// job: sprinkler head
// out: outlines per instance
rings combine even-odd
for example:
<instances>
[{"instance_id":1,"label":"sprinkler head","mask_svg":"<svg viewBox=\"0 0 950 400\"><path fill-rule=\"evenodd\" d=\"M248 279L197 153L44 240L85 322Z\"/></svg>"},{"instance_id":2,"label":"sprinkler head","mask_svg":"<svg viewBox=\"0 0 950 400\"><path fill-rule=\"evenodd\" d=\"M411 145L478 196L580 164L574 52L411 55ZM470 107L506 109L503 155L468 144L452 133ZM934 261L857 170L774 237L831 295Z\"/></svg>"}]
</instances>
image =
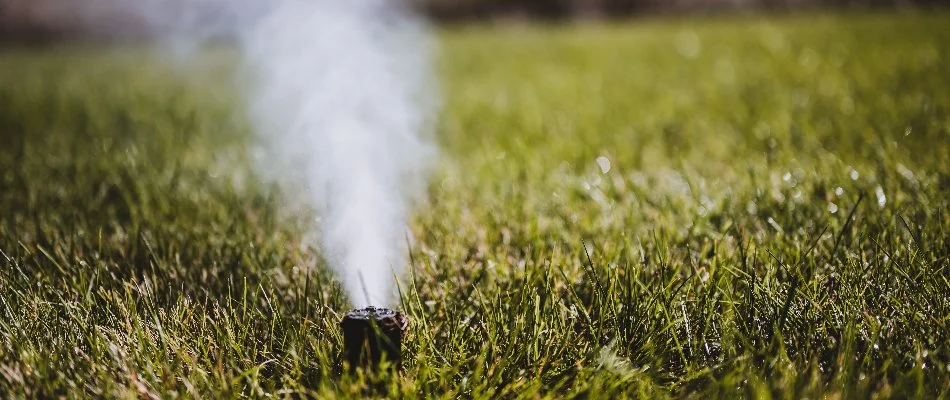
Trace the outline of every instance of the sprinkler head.
<instances>
[{"instance_id":1,"label":"sprinkler head","mask_svg":"<svg viewBox=\"0 0 950 400\"><path fill-rule=\"evenodd\" d=\"M355 371L360 366L371 369L376 369L384 358L398 369L401 368L402 355L401 348L401 343L408 331L409 320L400 312L385 308L376 308L371 306L361 309L355 309L348 312L340 323L344 338L344 355L349 364L350 372Z\"/></svg>"}]
</instances>

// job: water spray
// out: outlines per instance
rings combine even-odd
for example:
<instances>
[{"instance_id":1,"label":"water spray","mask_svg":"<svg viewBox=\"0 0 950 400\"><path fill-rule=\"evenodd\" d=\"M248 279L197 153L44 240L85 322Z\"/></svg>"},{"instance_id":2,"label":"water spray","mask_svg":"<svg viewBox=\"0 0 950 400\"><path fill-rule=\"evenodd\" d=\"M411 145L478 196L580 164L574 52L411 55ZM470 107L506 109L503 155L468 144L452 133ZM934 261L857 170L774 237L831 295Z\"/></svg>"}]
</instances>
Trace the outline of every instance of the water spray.
<instances>
[{"instance_id":1,"label":"water spray","mask_svg":"<svg viewBox=\"0 0 950 400\"><path fill-rule=\"evenodd\" d=\"M354 307L385 306L395 303L397 282L407 263L406 232L410 206L424 194L427 161L433 152L425 134L433 113L427 32L408 10L389 0L283 0L241 37L249 95L249 111L261 147L254 164L260 175L280 183L288 198L287 207L301 200L320 217L308 227L330 267L336 271Z\"/></svg>"}]
</instances>

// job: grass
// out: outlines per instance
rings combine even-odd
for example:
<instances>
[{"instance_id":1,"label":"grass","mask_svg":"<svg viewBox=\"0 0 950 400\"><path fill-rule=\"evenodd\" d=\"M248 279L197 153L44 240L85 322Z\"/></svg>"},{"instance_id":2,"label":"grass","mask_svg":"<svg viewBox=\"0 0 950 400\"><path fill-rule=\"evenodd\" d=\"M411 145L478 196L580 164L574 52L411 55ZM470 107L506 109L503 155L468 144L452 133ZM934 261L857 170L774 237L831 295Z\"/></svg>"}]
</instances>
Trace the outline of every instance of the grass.
<instances>
[{"instance_id":1,"label":"grass","mask_svg":"<svg viewBox=\"0 0 950 400\"><path fill-rule=\"evenodd\" d=\"M404 372L373 394L392 397L494 398L737 397L947 397L950 393L950 111L950 15L935 13L640 21L621 25L564 27L476 27L441 31L444 108L436 140L442 149L425 203L417 208L411 229L415 239L401 307L414 320ZM338 322L348 302L316 250L301 242L302 226L281 214L275 191L256 182L246 160L250 131L225 80L226 61L180 73L153 54L136 48L5 49L0 55L0 392L14 398L87 397L360 397L374 378L340 374Z\"/></svg>"}]
</instances>

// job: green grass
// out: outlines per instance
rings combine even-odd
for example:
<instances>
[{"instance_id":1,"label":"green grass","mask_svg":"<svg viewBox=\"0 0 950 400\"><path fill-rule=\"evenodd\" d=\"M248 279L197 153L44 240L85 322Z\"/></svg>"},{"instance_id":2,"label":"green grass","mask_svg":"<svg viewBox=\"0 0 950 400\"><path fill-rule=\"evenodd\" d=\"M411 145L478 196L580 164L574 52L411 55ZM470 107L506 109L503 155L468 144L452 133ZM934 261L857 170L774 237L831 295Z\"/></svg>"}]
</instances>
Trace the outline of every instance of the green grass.
<instances>
[{"instance_id":1,"label":"green grass","mask_svg":"<svg viewBox=\"0 0 950 400\"><path fill-rule=\"evenodd\" d=\"M444 107L437 139L442 149L425 202L414 212L412 260L401 306L414 321L404 371L377 395L457 398L618 397L947 397L950 393L950 46L950 14L903 14L638 21L618 26L466 28L440 32ZM358 396L367 393L367 380L339 373L339 320L348 303L316 250L301 242L303 226L281 213L276 192L255 182L246 151L251 134L226 79L227 55L183 73L143 50L129 49L7 49L0 53L0 386L2 397L173 397ZM596 158L609 158L610 170L601 171Z\"/></svg>"}]
</instances>

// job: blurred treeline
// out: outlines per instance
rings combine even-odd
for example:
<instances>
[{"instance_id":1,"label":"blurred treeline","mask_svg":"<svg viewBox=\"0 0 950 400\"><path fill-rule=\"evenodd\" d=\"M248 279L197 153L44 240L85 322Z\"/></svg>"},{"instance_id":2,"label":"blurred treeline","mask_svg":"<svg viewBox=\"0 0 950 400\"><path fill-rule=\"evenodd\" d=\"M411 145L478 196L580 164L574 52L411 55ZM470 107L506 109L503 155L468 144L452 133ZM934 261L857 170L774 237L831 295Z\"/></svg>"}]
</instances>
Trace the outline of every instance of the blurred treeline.
<instances>
[{"instance_id":1,"label":"blurred treeline","mask_svg":"<svg viewBox=\"0 0 950 400\"><path fill-rule=\"evenodd\" d=\"M777 12L824 9L828 8L839 9L852 8L865 9L869 8L884 9L927 7L950 4L950 0L414 0L413 2L436 21L456 21L506 19L548 19L555 20L609 18L625 18L633 16L656 14L700 14L751 11Z\"/></svg>"},{"instance_id":2,"label":"blurred treeline","mask_svg":"<svg viewBox=\"0 0 950 400\"><path fill-rule=\"evenodd\" d=\"M615 19L658 14L708 14L751 11L772 12L825 9L884 9L927 8L950 4L950 0L390 0L405 1L437 23L458 23L486 21ZM155 26L150 26L149 16L131 10L142 10L137 0L0 0L0 42L53 42L65 39L123 39L149 37L155 32ZM192 17L202 20L214 21L230 0L162 0L167 3L157 3L153 0L149 4L160 4L163 11L179 8L197 11L202 15Z\"/></svg>"}]
</instances>

